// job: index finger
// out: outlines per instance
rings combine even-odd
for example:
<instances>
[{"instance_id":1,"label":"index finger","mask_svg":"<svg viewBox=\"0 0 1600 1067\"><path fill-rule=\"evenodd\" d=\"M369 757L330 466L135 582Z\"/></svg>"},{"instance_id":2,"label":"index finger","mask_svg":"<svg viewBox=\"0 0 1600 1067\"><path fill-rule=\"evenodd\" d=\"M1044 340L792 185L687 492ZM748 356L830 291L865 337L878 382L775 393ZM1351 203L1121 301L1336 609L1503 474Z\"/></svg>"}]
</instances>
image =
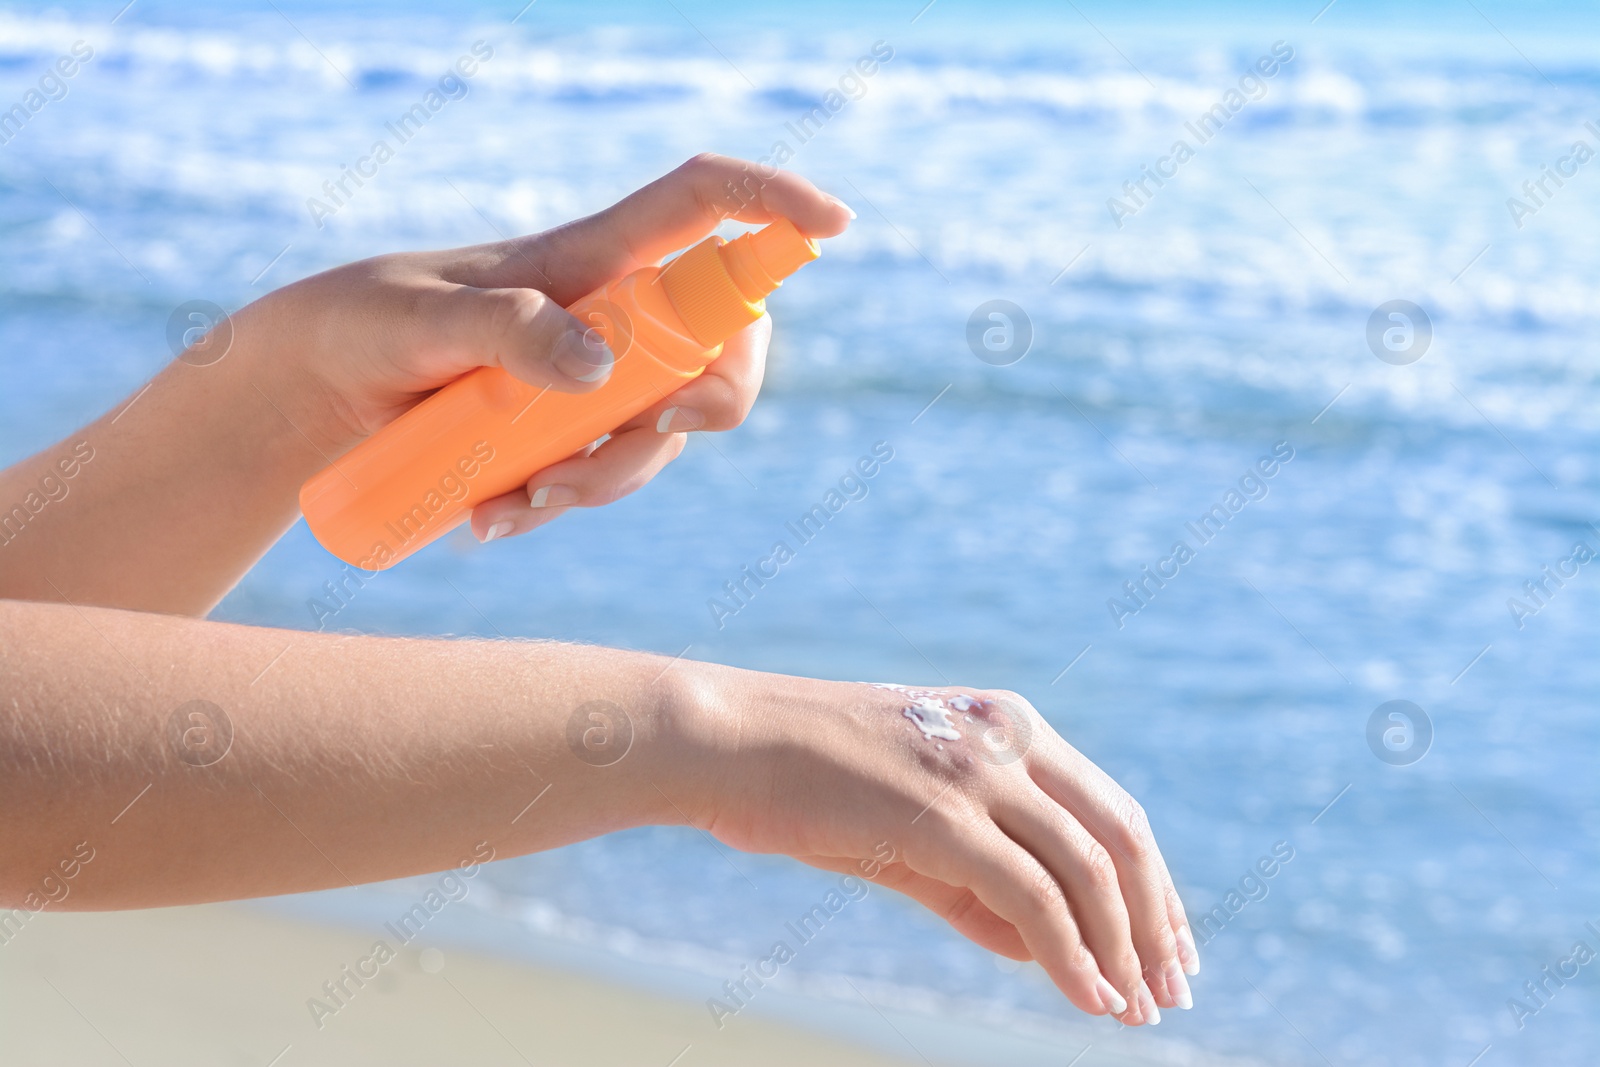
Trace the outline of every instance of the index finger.
<instances>
[{"instance_id":1,"label":"index finger","mask_svg":"<svg viewBox=\"0 0 1600 1067\"><path fill-rule=\"evenodd\" d=\"M1184 944L1188 924L1168 869L1151 832L1145 813L1103 770L1052 732L1033 754L1043 758L1030 763L1030 774L1046 794L1068 811L1105 846L1115 866L1131 922L1133 941L1148 981L1159 1005L1189 1008L1192 999L1184 974L1198 971L1198 958L1191 945Z\"/></svg>"},{"instance_id":2,"label":"index finger","mask_svg":"<svg viewBox=\"0 0 1600 1067\"><path fill-rule=\"evenodd\" d=\"M845 229L853 215L849 208L797 174L705 152L598 213L538 234L486 246L497 254L469 283L481 287L520 287L540 289L565 307L596 288L710 235L726 218L754 224L789 218L806 237L832 237Z\"/></svg>"},{"instance_id":3,"label":"index finger","mask_svg":"<svg viewBox=\"0 0 1600 1067\"><path fill-rule=\"evenodd\" d=\"M771 332L771 318L764 315L724 343L723 354L706 367L705 372L673 392L662 394L658 402L613 432L622 432L642 426L652 426L659 432L667 432L669 426L661 420L668 409L684 409L699 414L700 420L690 425L677 425L670 428L718 431L730 430L744 422L757 398L764 378L767 350Z\"/></svg>"}]
</instances>

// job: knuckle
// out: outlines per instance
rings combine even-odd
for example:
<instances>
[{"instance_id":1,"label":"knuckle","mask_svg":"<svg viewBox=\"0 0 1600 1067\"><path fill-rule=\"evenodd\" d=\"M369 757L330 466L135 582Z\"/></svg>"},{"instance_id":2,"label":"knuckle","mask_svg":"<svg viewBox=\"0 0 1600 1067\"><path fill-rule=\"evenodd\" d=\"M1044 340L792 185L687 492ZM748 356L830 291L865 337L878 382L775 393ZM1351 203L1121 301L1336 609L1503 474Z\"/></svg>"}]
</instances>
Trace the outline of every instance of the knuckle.
<instances>
[{"instance_id":1,"label":"knuckle","mask_svg":"<svg viewBox=\"0 0 1600 1067\"><path fill-rule=\"evenodd\" d=\"M532 326L548 305L548 298L537 290L514 288L492 290L489 294L491 321L496 332L507 335L524 332Z\"/></svg>"},{"instance_id":2,"label":"knuckle","mask_svg":"<svg viewBox=\"0 0 1600 1067\"><path fill-rule=\"evenodd\" d=\"M1064 905L1064 896L1060 886L1055 877L1041 865L1034 865L1030 871L1024 886L1025 898L1029 908L1038 913L1048 913L1055 912Z\"/></svg>"},{"instance_id":3,"label":"knuckle","mask_svg":"<svg viewBox=\"0 0 1600 1067\"><path fill-rule=\"evenodd\" d=\"M1097 959L1106 976L1120 989L1132 984L1143 977L1143 965L1137 950L1130 937L1123 935L1117 943L1103 949Z\"/></svg>"},{"instance_id":4,"label":"knuckle","mask_svg":"<svg viewBox=\"0 0 1600 1067\"><path fill-rule=\"evenodd\" d=\"M716 172L719 168L719 157L713 152L700 152L690 157L678 168L677 173L693 188L697 189L704 185L714 181Z\"/></svg>"},{"instance_id":5,"label":"knuckle","mask_svg":"<svg viewBox=\"0 0 1600 1067\"><path fill-rule=\"evenodd\" d=\"M723 183L733 169L731 159L711 152L702 152L690 158L678 170L685 180L700 212L722 218L729 217L736 210L723 189Z\"/></svg>"},{"instance_id":6,"label":"knuckle","mask_svg":"<svg viewBox=\"0 0 1600 1067\"><path fill-rule=\"evenodd\" d=\"M1153 996L1157 995L1157 991L1164 991L1166 987L1165 970L1164 962L1160 960L1153 960L1148 963L1139 963L1135 965L1137 968L1141 978L1149 988Z\"/></svg>"},{"instance_id":7,"label":"knuckle","mask_svg":"<svg viewBox=\"0 0 1600 1067\"><path fill-rule=\"evenodd\" d=\"M1073 947L1069 953L1066 962L1069 969L1080 975L1098 974L1100 970L1100 963L1090 951L1086 945L1080 940Z\"/></svg>"},{"instance_id":8,"label":"knuckle","mask_svg":"<svg viewBox=\"0 0 1600 1067\"><path fill-rule=\"evenodd\" d=\"M693 155L679 166L678 170L691 177L702 176L720 169L726 157L710 151L703 151Z\"/></svg>"},{"instance_id":9,"label":"knuckle","mask_svg":"<svg viewBox=\"0 0 1600 1067\"><path fill-rule=\"evenodd\" d=\"M650 468L632 471L622 475L610 478L600 484L595 485L586 495L586 502L590 500L594 502L593 506L602 506L614 503L641 489L652 480L656 472L655 465ZM685 435L678 434L673 436L681 440ZM675 446L681 450L681 444ZM668 448L675 447L669 443Z\"/></svg>"},{"instance_id":10,"label":"knuckle","mask_svg":"<svg viewBox=\"0 0 1600 1067\"><path fill-rule=\"evenodd\" d=\"M1114 846L1131 862L1137 865L1149 863L1155 856L1155 844L1147 813L1138 802L1129 797L1125 800L1120 816L1113 823Z\"/></svg>"},{"instance_id":11,"label":"knuckle","mask_svg":"<svg viewBox=\"0 0 1600 1067\"><path fill-rule=\"evenodd\" d=\"M1186 908L1168 879L1163 879L1163 898L1169 914L1176 917L1180 925L1189 923L1187 912Z\"/></svg>"},{"instance_id":12,"label":"knuckle","mask_svg":"<svg viewBox=\"0 0 1600 1067\"><path fill-rule=\"evenodd\" d=\"M1108 850L1096 842L1092 842L1086 847L1082 860L1082 873L1088 887L1098 895L1115 891L1119 885L1114 862Z\"/></svg>"},{"instance_id":13,"label":"knuckle","mask_svg":"<svg viewBox=\"0 0 1600 1067\"><path fill-rule=\"evenodd\" d=\"M699 408L702 418L698 425L694 425L690 430L705 432L724 432L735 428L742 422L742 418L713 403Z\"/></svg>"},{"instance_id":14,"label":"knuckle","mask_svg":"<svg viewBox=\"0 0 1600 1067\"><path fill-rule=\"evenodd\" d=\"M454 294L435 286L411 284L403 281L386 282L384 310L394 321L425 323L449 331L453 328L458 328L459 316L450 314L458 307L450 302Z\"/></svg>"},{"instance_id":15,"label":"knuckle","mask_svg":"<svg viewBox=\"0 0 1600 1067\"><path fill-rule=\"evenodd\" d=\"M952 789L930 806L920 790L902 789L898 791L897 804L904 807L908 813L917 813L912 823L913 829L930 852L948 850L952 842L968 840L977 830L973 819L959 795L959 790ZM967 884L978 884L975 867L967 866L961 881Z\"/></svg>"},{"instance_id":16,"label":"knuckle","mask_svg":"<svg viewBox=\"0 0 1600 1067\"><path fill-rule=\"evenodd\" d=\"M329 273L351 280L391 282L405 278L408 262L416 254L391 252L377 255L335 268Z\"/></svg>"},{"instance_id":17,"label":"knuckle","mask_svg":"<svg viewBox=\"0 0 1600 1067\"><path fill-rule=\"evenodd\" d=\"M943 916L944 920L953 926L957 926L974 912L978 904L978 896L970 889L963 889L947 907Z\"/></svg>"},{"instance_id":18,"label":"knuckle","mask_svg":"<svg viewBox=\"0 0 1600 1067\"><path fill-rule=\"evenodd\" d=\"M1029 700L1017 692L1004 689L993 689L983 691L982 697L997 704L1020 711L1031 716L1035 709Z\"/></svg>"},{"instance_id":19,"label":"knuckle","mask_svg":"<svg viewBox=\"0 0 1600 1067\"><path fill-rule=\"evenodd\" d=\"M702 411L706 423L700 429L715 431L725 431L733 429L742 424L748 413L749 405L733 385L724 381L707 384Z\"/></svg>"}]
</instances>

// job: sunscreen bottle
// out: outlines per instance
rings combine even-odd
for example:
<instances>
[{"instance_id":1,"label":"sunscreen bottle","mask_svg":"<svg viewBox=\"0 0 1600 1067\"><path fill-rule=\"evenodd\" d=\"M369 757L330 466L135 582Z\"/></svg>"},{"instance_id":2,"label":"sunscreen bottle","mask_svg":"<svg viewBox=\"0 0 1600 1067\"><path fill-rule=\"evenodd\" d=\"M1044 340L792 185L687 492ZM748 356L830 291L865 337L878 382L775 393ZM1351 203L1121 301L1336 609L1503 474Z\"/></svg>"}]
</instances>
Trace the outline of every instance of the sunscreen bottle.
<instances>
[{"instance_id":1,"label":"sunscreen bottle","mask_svg":"<svg viewBox=\"0 0 1600 1067\"><path fill-rule=\"evenodd\" d=\"M481 367L445 386L307 481L300 491L300 508L318 542L339 558L366 571L387 569L468 519L473 506L524 485L535 472L571 456L696 378L721 353L723 342L765 313L763 300L784 278L819 255L819 247L784 219L730 241L713 236L693 246L663 267L644 267L578 300L567 309L608 345L616 358L610 376L600 389L581 395L528 385L496 367Z\"/></svg>"}]
</instances>

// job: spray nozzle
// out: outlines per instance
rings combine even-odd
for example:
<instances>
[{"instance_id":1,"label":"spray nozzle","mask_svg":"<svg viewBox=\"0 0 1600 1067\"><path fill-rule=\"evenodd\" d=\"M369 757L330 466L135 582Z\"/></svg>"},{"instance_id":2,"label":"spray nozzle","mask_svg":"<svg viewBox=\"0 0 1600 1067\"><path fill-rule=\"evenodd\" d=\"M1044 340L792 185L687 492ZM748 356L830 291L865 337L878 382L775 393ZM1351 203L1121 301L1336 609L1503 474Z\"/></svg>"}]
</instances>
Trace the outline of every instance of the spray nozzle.
<instances>
[{"instance_id":1,"label":"spray nozzle","mask_svg":"<svg viewBox=\"0 0 1600 1067\"><path fill-rule=\"evenodd\" d=\"M782 280L821 254L817 242L802 235L790 220L780 219L762 228L729 241L713 236L693 246L664 268L660 280L673 306L697 342L711 349L764 314L763 298L779 286Z\"/></svg>"}]
</instances>

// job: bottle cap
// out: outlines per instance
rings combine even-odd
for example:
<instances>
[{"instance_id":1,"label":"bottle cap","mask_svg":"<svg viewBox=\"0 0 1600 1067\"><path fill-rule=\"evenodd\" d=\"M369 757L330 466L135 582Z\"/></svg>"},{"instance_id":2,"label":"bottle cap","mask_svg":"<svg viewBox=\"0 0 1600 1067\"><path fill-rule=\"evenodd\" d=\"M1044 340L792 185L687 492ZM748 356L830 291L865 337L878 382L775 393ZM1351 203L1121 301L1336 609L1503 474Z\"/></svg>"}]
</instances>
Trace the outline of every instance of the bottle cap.
<instances>
[{"instance_id":1,"label":"bottle cap","mask_svg":"<svg viewBox=\"0 0 1600 1067\"><path fill-rule=\"evenodd\" d=\"M728 242L715 236L698 243L667 265L659 278L670 301L694 339L710 350L764 314L763 298L781 284L782 280L821 254L817 241L802 236L791 221L782 219Z\"/></svg>"}]
</instances>

